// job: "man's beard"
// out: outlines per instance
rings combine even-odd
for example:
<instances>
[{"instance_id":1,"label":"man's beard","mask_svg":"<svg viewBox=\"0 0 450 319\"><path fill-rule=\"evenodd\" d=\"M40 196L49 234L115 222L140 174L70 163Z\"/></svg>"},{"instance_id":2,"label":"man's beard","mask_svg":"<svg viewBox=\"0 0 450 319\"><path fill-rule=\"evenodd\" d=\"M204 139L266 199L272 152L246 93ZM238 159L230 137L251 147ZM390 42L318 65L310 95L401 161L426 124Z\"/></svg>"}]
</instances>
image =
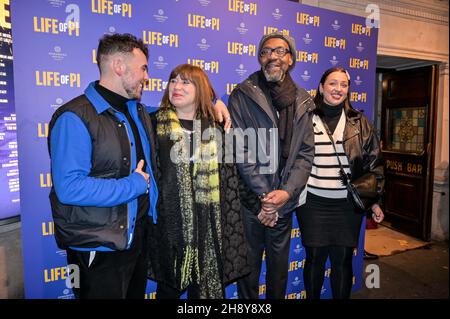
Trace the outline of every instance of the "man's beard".
<instances>
[{"instance_id":1,"label":"man's beard","mask_svg":"<svg viewBox=\"0 0 450 319\"><path fill-rule=\"evenodd\" d=\"M132 99L137 99L138 101L141 99L143 87L143 83L141 82L139 82L134 85L133 86L125 84L124 83L124 88L127 93L129 98ZM141 89L141 85L142 83L142 87Z\"/></svg>"},{"instance_id":2,"label":"man's beard","mask_svg":"<svg viewBox=\"0 0 450 319\"><path fill-rule=\"evenodd\" d=\"M266 69L268 64L270 64L270 62L267 62L262 68L263 74L264 72L265 77L268 82L278 82L283 80L285 76L286 72L283 67L284 67L283 63L280 64L278 71L274 72L270 72Z\"/></svg>"}]
</instances>

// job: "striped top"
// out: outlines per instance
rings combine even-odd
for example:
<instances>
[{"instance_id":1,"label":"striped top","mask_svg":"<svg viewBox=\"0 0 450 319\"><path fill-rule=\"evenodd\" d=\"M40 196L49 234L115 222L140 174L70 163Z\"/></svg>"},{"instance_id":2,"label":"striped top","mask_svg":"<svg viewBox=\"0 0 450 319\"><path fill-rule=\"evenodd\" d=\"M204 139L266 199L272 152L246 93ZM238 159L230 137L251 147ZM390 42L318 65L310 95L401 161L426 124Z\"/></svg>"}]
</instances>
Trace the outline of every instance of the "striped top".
<instances>
[{"instance_id":1,"label":"striped top","mask_svg":"<svg viewBox=\"0 0 450 319\"><path fill-rule=\"evenodd\" d=\"M312 193L318 196L330 198L347 198L347 192L346 187L342 184L339 172L340 167L331 141L327 133L322 121L318 115L314 115L313 119L315 146L315 153L311 173L307 183L308 187L308 192ZM343 144L343 136L346 120L344 111L342 111L339 121L333 134L333 138L336 144L336 149L345 172L349 173L350 171L348 159L344 151Z\"/></svg>"}]
</instances>

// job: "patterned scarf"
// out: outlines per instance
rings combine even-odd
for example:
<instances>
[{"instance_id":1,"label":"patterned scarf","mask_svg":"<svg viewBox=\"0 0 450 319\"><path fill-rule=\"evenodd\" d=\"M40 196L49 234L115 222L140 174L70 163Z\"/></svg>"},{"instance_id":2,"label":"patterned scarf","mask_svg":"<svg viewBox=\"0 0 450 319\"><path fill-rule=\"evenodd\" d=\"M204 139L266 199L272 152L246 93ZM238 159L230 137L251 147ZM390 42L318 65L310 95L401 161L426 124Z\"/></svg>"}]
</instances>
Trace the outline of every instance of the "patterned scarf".
<instances>
[{"instance_id":1,"label":"patterned scarf","mask_svg":"<svg viewBox=\"0 0 450 319\"><path fill-rule=\"evenodd\" d=\"M215 134L210 134L209 141L201 141L201 131L197 124L201 121L194 121L193 143L195 144L193 169L191 171L189 135L184 133L174 108L160 110L157 115L157 135L173 142L173 146L170 148L172 164L176 171L176 180L179 190L179 204L182 222L182 233L184 246L180 272L181 278L180 286L183 290L192 284L199 287L200 293L200 298L224 298L223 292L219 259L221 255L221 240L213 240L221 237L219 168L218 163L218 147ZM201 120L202 124L208 122ZM173 266L176 272L176 265Z\"/></svg>"}]
</instances>

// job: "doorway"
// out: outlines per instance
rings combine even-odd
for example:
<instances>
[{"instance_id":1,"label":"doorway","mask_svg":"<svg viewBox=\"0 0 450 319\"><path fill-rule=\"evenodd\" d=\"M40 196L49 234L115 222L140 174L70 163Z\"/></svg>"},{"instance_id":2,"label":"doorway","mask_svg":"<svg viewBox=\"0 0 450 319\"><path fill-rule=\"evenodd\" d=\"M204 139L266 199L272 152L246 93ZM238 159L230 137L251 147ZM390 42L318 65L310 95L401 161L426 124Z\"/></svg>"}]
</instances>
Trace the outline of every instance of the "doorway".
<instances>
[{"instance_id":1,"label":"doorway","mask_svg":"<svg viewBox=\"0 0 450 319\"><path fill-rule=\"evenodd\" d=\"M376 72L380 74L381 96L380 110L377 125L380 129L380 136L385 164L385 194L383 206L385 214L385 225L406 234L428 241L430 237L431 227L434 158L435 142L435 118L438 69L436 65L429 65L420 67L409 67L405 69L393 68L378 68ZM416 61L416 65L425 63Z\"/></svg>"}]
</instances>

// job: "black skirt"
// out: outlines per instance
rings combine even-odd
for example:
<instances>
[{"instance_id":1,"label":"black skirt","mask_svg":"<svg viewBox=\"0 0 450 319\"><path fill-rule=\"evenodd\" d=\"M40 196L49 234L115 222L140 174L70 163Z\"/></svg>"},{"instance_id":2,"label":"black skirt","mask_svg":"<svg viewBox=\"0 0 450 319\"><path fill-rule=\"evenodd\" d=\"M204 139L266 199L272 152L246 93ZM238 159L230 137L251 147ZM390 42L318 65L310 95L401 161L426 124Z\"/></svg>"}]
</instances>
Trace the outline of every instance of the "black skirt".
<instances>
[{"instance_id":1,"label":"black skirt","mask_svg":"<svg viewBox=\"0 0 450 319\"><path fill-rule=\"evenodd\" d=\"M338 246L349 247L356 247L358 244L361 225L363 215L356 213L352 204L346 199L333 199L318 196L308 192L307 195L306 203L298 208L296 213L301 233L302 245L310 247Z\"/></svg>"}]
</instances>

